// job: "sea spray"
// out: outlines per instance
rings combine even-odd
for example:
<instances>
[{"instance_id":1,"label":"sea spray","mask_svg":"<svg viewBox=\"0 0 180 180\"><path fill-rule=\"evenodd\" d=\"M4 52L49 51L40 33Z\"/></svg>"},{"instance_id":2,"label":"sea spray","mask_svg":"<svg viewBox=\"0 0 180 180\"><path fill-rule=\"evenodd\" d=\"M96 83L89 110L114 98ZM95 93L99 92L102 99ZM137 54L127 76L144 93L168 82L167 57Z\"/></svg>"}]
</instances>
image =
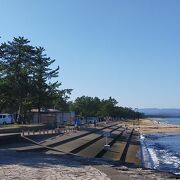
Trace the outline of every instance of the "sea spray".
<instances>
[{"instance_id":1,"label":"sea spray","mask_svg":"<svg viewBox=\"0 0 180 180\"><path fill-rule=\"evenodd\" d=\"M180 134L174 133L155 133L153 134L146 134L142 136L141 137L142 155L143 157L144 167L149 168L155 169L163 171L170 172L177 174L180 174Z\"/></svg>"},{"instance_id":2,"label":"sea spray","mask_svg":"<svg viewBox=\"0 0 180 180\"><path fill-rule=\"evenodd\" d=\"M142 134L140 137L141 149L141 153L142 165L143 167L153 169L154 165L154 163L153 162L147 146L144 140L144 136Z\"/></svg>"}]
</instances>

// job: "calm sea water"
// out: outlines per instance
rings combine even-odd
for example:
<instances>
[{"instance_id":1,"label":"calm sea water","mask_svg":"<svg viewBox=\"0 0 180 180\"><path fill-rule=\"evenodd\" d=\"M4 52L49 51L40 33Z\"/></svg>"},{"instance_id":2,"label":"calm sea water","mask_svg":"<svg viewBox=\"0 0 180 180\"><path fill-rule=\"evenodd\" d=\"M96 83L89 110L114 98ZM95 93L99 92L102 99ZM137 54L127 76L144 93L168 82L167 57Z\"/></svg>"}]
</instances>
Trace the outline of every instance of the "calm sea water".
<instances>
[{"instance_id":1,"label":"calm sea water","mask_svg":"<svg viewBox=\"0 0 180 180\"><path fill-rule=\"evenodd\" d=\"M180 117L176 118L153 118L153 120L158 121L161 123L172 124L176 125L180 125Z\"/></svg>"},{"instance_id":2,"label":"calm sea water","mask_svg":"<svg viewBox=\"0 0 180 180\"><path fill-rule=\"evenodd\" d=\"M148 134L143 136L143 140L147 147L152 160L152 167L159 170L172 172L178 174L180 174L180 133L156 133L152 134ZM175 124L180 124L180 118L165 118L159 119L154 119L162 123Z\"/></svg>"}]
</instances>

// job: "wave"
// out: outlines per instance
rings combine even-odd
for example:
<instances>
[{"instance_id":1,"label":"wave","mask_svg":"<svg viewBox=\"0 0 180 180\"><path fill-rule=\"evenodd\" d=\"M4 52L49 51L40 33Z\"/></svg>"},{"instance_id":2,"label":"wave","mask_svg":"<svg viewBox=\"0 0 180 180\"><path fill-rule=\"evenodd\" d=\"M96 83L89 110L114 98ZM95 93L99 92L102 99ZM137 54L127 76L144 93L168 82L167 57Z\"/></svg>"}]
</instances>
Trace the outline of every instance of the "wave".
<instances>
[{"instance_id":1,"label":"wave","mask_svg":"<svg viewBox=\"0 0 180 180\"><path fill-rule=\"evenodd\" d=\"M177 153L175 147L173 147L172 142L172 137L174 137L173 135L167 134L150 134L148 135L142 135L141 137L142 155L143 163L144 167L154 169L171 172L176 174L180 174L180 155L178 151ZM167 137L171 139L171 142L167 141L166 142ZM177 137L180 138L179 134ZM164 140L164 141L161 140L165 139Z\"/></svg>"}]
</instances>

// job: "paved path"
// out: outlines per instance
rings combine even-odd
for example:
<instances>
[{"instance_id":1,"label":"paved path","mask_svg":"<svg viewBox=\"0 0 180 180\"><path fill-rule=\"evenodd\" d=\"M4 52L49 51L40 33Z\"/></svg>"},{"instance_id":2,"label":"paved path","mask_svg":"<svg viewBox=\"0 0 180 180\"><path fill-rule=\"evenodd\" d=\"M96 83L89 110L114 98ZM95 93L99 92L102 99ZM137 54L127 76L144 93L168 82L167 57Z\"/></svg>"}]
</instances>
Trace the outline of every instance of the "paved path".
<instances>
[{"instance_id":1,"label":"paved path","mask_svg":"<svg viewBox=\"0 0 180 180\"><path fill-rule=\"evenodd\" d=\"M86 180L84 179L91 180L109 180L109 179L106 174L100 172L100 171L93 167L88 165L82 165L81 163L68 158L63 158L62 156L48 155L37 153L19 153L5 149L0 149L0 179L3 180L71 180L75 179L78 180Z\"/></svg>"}]
</instances>

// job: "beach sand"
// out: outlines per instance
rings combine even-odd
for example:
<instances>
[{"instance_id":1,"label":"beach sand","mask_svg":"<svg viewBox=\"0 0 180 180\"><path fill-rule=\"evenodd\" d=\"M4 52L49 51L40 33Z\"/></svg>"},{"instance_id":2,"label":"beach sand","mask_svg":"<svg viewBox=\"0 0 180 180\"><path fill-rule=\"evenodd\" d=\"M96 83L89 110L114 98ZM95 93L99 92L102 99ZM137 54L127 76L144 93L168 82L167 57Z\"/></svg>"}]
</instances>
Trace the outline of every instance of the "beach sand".
<instances>
[{"instance_id":1,"label":"beach sand","mask_svg":"<svg viewBox=\"0 0 180 180\"><path fill-rule=\"evenodd\" d=\"M180 125L164 124L161 123L152 119L140 119L139 121L137 120L133 121L135 120L130 120L124 123L128 126L132 128L133 127L141 133L143 134L150 133L180 133Z\"/></svg>"}]
</instances>

